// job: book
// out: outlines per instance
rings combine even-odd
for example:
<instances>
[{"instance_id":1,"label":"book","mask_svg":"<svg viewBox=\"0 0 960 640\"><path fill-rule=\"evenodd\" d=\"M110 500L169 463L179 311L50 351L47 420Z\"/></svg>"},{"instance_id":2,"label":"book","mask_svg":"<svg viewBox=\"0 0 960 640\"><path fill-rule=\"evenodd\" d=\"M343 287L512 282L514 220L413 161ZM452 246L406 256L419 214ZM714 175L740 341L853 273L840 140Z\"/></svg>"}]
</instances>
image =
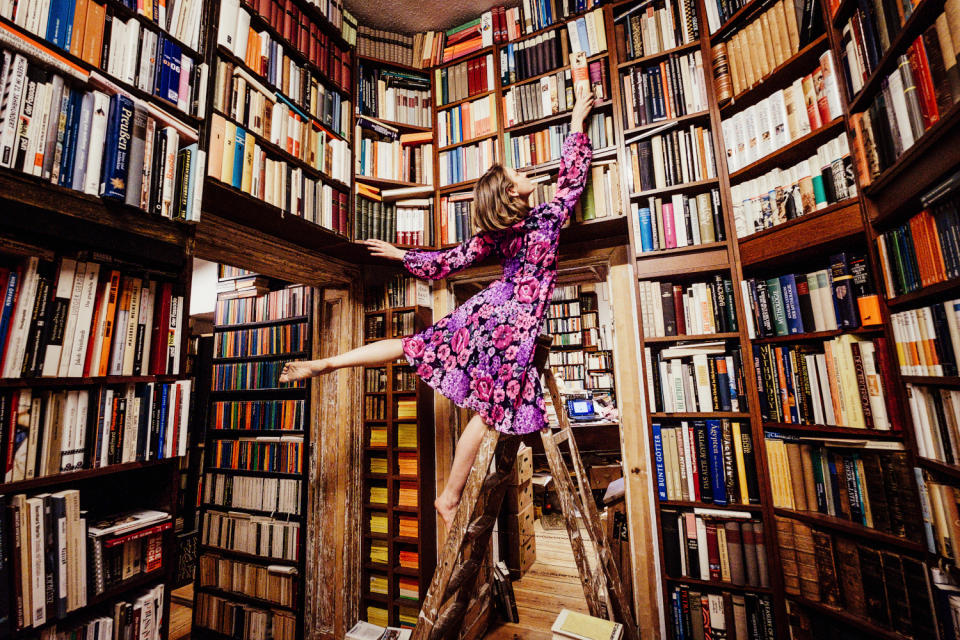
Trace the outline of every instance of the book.
<instances>
[{"instance_id":1,"label":"book","mask_svg":"<svg viewBox=\"0 0 960 640\"><path fill-rule=\"evenodd\" d=\"M623 635L623 626L618 623L597 618L563 608L551 628L554 638L570 638L576 640L616 640Z\"/></svg>"}]
</instances>

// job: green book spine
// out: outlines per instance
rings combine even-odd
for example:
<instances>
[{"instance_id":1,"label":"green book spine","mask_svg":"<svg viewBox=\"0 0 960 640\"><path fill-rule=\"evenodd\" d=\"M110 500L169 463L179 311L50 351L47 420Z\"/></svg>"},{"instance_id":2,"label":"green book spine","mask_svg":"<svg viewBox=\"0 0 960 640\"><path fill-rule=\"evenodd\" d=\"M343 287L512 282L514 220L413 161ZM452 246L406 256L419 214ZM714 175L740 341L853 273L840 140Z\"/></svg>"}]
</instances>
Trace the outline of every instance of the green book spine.
<instances>
[{"instance_id":1,"label":"green book spine","mask_svg":"<svg viewBox=\"0 0 960 640\"><path fill-rule=\"evenodd\" d=\"M767 291L770 301L770 310L772 314L776 335L781 336L788 335L789 331L785 315L785 309L783 299L781 285L778 277L767 280Z\"/></svg>"}]
</instances>

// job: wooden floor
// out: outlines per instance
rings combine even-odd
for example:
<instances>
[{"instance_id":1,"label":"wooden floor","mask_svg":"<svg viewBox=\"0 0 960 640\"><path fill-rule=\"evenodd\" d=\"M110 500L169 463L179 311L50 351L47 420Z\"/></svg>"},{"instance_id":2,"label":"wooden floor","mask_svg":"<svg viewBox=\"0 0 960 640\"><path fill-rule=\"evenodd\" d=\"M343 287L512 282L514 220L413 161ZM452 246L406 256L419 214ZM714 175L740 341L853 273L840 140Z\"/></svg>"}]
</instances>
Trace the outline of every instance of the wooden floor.
<instances>
[{"instance_id":1,"label":"wooden floor","mask_svg":"<svg viewBox=\"0 0 960 640\"><path fill-rule=\"evenodd\" d=\"M188 602L192 603L193 599L193 586L192 583L172 592L170 611L170 623L169 640L181 640L188 639L190 635L192 619L192 608L183 604Z\"/></svg>"},{"instance_id":2,"label":"wooden floor","mask_svg":"<svg viewBox=\"0 0 960 640\"><path fill-rule=\"evenodd\" d=\"M520 623L494 623L484 637L488 640L551 640L552 636L550 629L562 608L588 613L587 607L566 529L544 530L539 519L535 522L536 542L536 561L523 577L513 583ZM582 537L588 545L587 553L592 565L593 553L586 531L582 529Z\"/></svg>"}]
</instances>

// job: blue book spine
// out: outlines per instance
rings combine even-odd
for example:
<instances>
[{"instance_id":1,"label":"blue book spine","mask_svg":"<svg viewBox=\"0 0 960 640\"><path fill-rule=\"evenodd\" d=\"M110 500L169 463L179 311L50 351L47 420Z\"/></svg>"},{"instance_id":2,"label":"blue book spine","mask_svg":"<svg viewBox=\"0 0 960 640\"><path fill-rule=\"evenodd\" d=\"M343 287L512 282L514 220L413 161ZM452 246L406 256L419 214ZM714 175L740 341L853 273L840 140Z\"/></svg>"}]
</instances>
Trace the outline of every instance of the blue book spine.
<instances>
[{"instance_id":1,"label":"blue book spine","mask_svg":"<svg viewBox=\"0 0 960 640\"><path fill-rule=\"evenodd\" d=\"M859 316L854 298L854 292L852 287L853 277L849 265L849 261L846 253L839 253L830 257L830 265L831 287L838 328L856 328L859 324Z\"/></svg>"},{"instance_id":2,"label":"blue book spine","mask_svg":"<svg viewBox=\"0 0 960 640\"><path fill-rule=\"evenodd\" d=\"M246 137L245 131L241 128L237 127L236 132L236 138L234 148L234 158L232 182L233 186L237 188L241 188L243 168L245 139Z\"/></svg>"},{"instance_id":3,"label":"blue book spine","mask_svg":"<svg viewBox=\"0 0 960 640\"><path fill-rule=\"evenodd\" d=\"M9 275L4 293L2 310L0 310L0 354L5 345L11 317L16 295L20 275L15 269L11 269Z\"/></svg>"},{"instance_id":4,"label":"blue book spine","mask_svg":"<svg viewBox=\"0 0 960 640\"><path fill-rule=\"evenodd\" d=\"M834 510L833 514L829 512L829 503L826 514L835 516L837 512L837 507L840 503L841 497L841 493L845 490L846 478L840 478L836 463L836 457L832 454L826 453L827 458L828 474L829 478L825 478L825 483L829 481L831 494L833 499Z\"/></svg>"},{"instance_id":5,"label":"blue book spine","mask_svg":"<svg viewBox=\"0 0 960 640\"><path fill-rule=\"evenodd\" d=\"M927 548L930 553L936 553L936 549L933 531L932 514L928 491L922 469L918 467L913 468L914 473L917 484L923 522L925 537Z\"/></svg>"},{"instance_id":6,"label":"blue book spine","mask_svg":"<svg viewBox=\"0 0 960 640\"><path fill-rule=\"evenodd\" d=\"M847 500L850 507L851 516L851 520L862 525L866 525L865 516L859 491L858 477L856 466L856 458L853 456L842 456L844 471L844 480L846 484Z\"/></svg>"},{"instance_id":7,"label":"blue book spine","mask_svg":"<svg viewBox=\"0 0 960 640\"><path fill-rule=\"evenodd\" d=\"M734 370L731 369L728 373L728 378L729 392L731 400L731 410L739 411L743 411L746 409L745 402L745 389L742 393L738 393L737 384L737 380L738 378ZM732 407L733 400L737 400L737 407ZM728 366L733 366L728 363Z\"/></svg>"},{"instance_id":8,"label":"blue book spine","mask_svg":"<svg viewBox=\"0 0 960 640\"><path fill-rule=\"evenodd\" d=\"M101 174L100 195L106 197L118 198L122 201L125 197L126 163L120 161L121 124L123 113L127 112L126 140L124 144L128 147L130 142L130 135L132 123L133 107L132 103L127 97L117 94L110 97L105 144L105 152Z\"/></svg>"},{"instance_id":9,"label":"blue book spine","mask_svg":"<svg viewBox=\"0 0 960 640\"><path fill-rule=\"evenodd\" d=\"M73 189L73 179L77 150L77 141L82 110L83 94L79 92L72 92L69 103L63 154L61 161L61 169L59 179L61 186Z\"/></svg>"},{"instance_id":10,"label":"blue book spine","mask_svg":"<svg viewBox=\"0 0 960 640\"><path fill-rule=\"evenodd\" d=\"M653 251L653 234L651 220L651 210L647 207L643 207L638 209L638 218L640 231L641 251L646 252Z\"/></svg>"},{"instance_id":11,"label":"blue book spine","mask_svg":"<svg viewBox=\"0 0 960 640\"><path fill-rule=\"evenodd\" d=\"M182 52L179 46L167 39L165 49L165 64L169 66L167 85L167 90L164 97L169 101L174 104L178 103L179 93Z\"/></svg>"},{"instance_id":12,"label":"blue book spine","mask_svg":"<svg viewBox=\"0 0 960 640\"><path fill-rule=\"evenodd\" d=\"M709 463L714 505L727 505L727 491L725 482L722 443L722 431L720 421L715 419L706 420L707 424L709 451Z\"/></svg>"},{"instance_id":13,"label":"blue book spine","mask_svg":"<svg viewBox=\"0 0 960 640\"><path fill-rule=\"evenodd\" d=\"M156 459L160 459L165 457L164 452L165 439L167 426L169 391L169 384L161 384L161 397L159 423L158 444L156 454Z\"/></svg>"},{"instance_id":14,"label":"blue book spine","mask_svg":"<svg viewBox=\"0 0 960 640\"><path fill-rule=\"evenodd\" d=\"M655 456L656 476L659 499L664 500L668 499L665 475L664 458L662 441L661 426L659 423L652 423L653 443Z\"/></svg>"},{"instance_id":15,"label":"blue book spine","mask_svg":"<svg viewBox=\"0 0 960 640\"><path fill-rule=\"evenodd\" d=\"M157 40L157 45L154 60L154 71L153 94L156 96L161 97L166 95L166 88L165 84L166 74L166 66L164 63L164 55L166 39L161 33Z\"/></svg>"},{"instance_id":16,"label":"blue book spine","mask_svg":"<svg viewBox=\"0 0 960 640\"><path fill-rule=\"evenodd\" d=\"M733 372L723 372L720 365L722 364L725 370L726 364L724 356L717 356L715 360L717 367L717 380L718 396L720 407L714 407L715 410L724 411L731 411L730 383L729 379Z\"/></svg>"},{"instance_id":17,"label":"blue book spine","mask_svg":"<svg viewBox=\"0 0 960 640\"><path fill-rule=\"evenodd\" d=\"M812 465L814 472L814 481L817 505L817 510L822 513L827 514L826 487L824 483L825 479L822 474L823 464L820 448L812 447L810 450ZM819 474L816 470L820 470Z\"/></svg>"},{"instance_id":18,"label":"blue book spine","mask_svg":"<svg viewBox=\"0 0 960 640\"><path fill-rule=\"evenodd\" d=\"M798 293L794 273L780 276L781 291L785 312L787 325L789 334L796 334L803 333L804 331L798 300Z\"/></svg>"},{"instance_id":19,"label":"blue book spine","mask_svg":"<svg viewBox=\"0 0 960 640\"><path fill-rule=\"evenodd\" d=\"M589 56L591 55L590 43L588 41L586 24L584 18L579 18L576 23L578 35L578 39L583 51Z\"/></svg>"},{"instance_id":20,"label":"blue book spine","mask_svg":"<svg viewBox=\"0 0 960 640\"><path fill-rule=\"evenodd\" d=\"M59 28L63 7L62 9L63 0L51 0L48 9L48 13L46 29L44 36L46 40L58 46L61 46L58 38Z\"/></svg>"},{"instance_id":21,"label":"blue book spine","mask_svg":"<svg viewBox=\"0 0 960 640\"><path fill-rule=\"evenodd\" d=\"M72 41L72 30L74 17L76 10L76 0L62 0L63 11L59 26L60 33L58 37L62 48L69 51Z\"/></svg>"},{"instance_id":22,"label":"blue book spine","mask_svg":"<svg viewBox=\"0 0 960 640\"><path fill-rule=\"evenodd\" d=\"M784 375L786 382L786 391L788 396L794 400L788 404L792 423L796 424L800 424L799 405L800 400L798 395L798 391L795 387L794 382L794 371L793 364L790 358L790 350L784 346L777 349L777 357L782 360L784 371Z\"/></svg>"}]
</instances>

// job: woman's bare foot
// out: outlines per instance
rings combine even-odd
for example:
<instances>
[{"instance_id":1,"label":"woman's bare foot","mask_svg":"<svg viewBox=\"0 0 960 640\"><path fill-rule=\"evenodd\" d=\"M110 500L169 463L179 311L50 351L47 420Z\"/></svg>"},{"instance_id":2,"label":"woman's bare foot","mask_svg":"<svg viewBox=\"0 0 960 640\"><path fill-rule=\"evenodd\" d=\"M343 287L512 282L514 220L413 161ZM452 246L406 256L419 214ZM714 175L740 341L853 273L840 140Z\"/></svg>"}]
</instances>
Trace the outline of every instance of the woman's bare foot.
<instances>
[{"instance_id":1,"label":"woman's bare foot","mask_svg":"<svg viewBox=\"0 0 960 640\"><path fill-rule=\"evenodd\" d=\"M459 499L448 496L444 491L435 500L434 505L438 513L445 523L447 528L450 530L459 505Z\"/></svg>"},{"instance_id":2,"label":"woman's bare foot","mask_svg":"<svg viewBox=\"0 0 960 640\"><path fill-rule=\"evenodd\" d=\"M327 360L322 359L311 361L295 361L286 363L281 373L279 380L280 383L288 383L293 382L322 374L332 369Z\"/></svg>"}]
</instances>

